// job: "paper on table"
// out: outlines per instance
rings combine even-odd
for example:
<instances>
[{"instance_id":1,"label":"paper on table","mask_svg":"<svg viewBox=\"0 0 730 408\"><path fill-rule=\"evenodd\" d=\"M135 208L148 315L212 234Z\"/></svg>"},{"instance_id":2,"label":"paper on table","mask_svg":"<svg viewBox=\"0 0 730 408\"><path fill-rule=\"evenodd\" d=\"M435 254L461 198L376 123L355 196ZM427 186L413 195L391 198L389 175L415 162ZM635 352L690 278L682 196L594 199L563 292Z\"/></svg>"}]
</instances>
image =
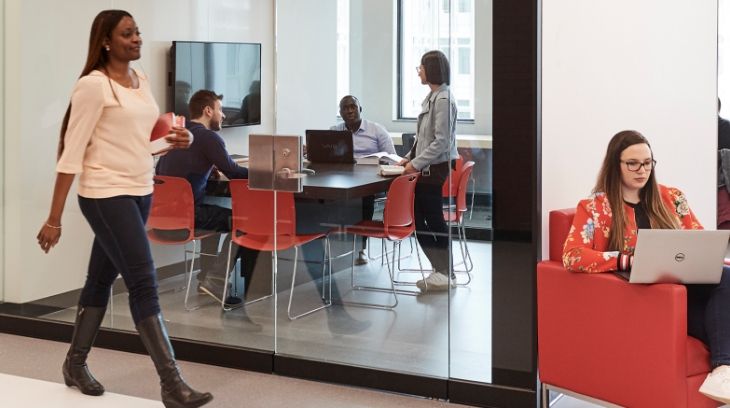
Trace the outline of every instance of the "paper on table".
<instances>
[{"instance_id":1,"label":"paper on table","mask_svg":"<svg viewBox=\"0 0 730 408\"><path fill-rule=\"evenodd\" d=\"M394 165L380 165L379 170L379 174L383 176L397 176L403 174L405 168L404 166Z\"/></svg>"},{"instance_id":2,"label":"paper on table","mask_svg":"<svg viewBox=\"0 0 730 408\"><path fill-rule=\"evenodd\" d=\"M405 159L395 154L390 154L386 152L376 152L378 153L374 153L365 155L361 155L357 156L357 159L370 158L372 157L380 159L386 159L391 162L394 163L398 163Z\"/></svg>"}]
</instances>

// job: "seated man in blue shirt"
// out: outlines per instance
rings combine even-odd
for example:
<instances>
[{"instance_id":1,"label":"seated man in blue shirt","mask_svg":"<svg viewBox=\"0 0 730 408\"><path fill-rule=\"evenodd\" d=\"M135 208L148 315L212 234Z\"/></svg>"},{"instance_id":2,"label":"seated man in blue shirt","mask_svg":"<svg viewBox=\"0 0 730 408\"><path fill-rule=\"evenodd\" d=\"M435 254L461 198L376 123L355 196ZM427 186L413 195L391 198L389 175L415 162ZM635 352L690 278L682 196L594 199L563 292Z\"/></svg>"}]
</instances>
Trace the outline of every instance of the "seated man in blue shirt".
<instances>
[{"instance_id":1,"label":"seated man in blue shirt","mask_svg":"<svg viewBox=\"0 0 730 408\"><path fill-rule=\"evenodd\" d=\"M353 154L357 157L380 152L386 152L392 154L396 154L396 152L390 135L382 125L361 118L362 108L357 98L351 95L347 95L340 100L339 107L340 116L345 121L330 128L333 130L349 130L353 136ZM363 220L372 220L374 212L374 196L363 197L362 205L363 207ZM368 263L366 251L367 243L367 238L363 237L361 250L356 261L357 266Z\"/></svg>"},{"instance_id":2,"label":"seated man in blue shirt","mask_svg":"<svg viewBox=\"0 0 730 408\"><path fill-rule=\"evenodd\" d=\"M190 182L195 200L195 230L215 231L223 234L231 231L231 209L204 203L207 182L213 171L220 171L230 179L248 178L248 169L237 165L231 158L226 149L225 143L221 136L217 133L225 116L222 110L222 96L208 90L199 90L191 98L188 105L191 120L187 123L187 127L194 136L194 140L189 149L173 149L159 159L156 169L158 175L181 177L185 178ZM199 287L200 291L213 297L220 303L224 287L225 267L227 260L228 234L220 253L218 249L220 234L201 240L201 252L211 254L218 254L218 257L200 256L201 271L198 275ZM242 263L246 287L248 287L256 253L242 248L236 256L242 256L250 265ZM230 297L225 301L230 305L241 304L241 299Z\"/></svg>"}]
</instances>

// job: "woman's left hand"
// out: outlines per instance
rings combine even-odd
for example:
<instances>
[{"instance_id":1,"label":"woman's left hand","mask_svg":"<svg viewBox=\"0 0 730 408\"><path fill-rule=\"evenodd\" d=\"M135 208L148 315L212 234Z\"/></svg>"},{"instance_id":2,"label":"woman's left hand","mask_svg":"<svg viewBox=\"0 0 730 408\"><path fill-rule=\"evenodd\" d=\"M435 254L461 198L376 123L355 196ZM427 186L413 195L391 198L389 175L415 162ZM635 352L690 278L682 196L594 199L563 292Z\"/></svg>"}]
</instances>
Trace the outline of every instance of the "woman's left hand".
<instances>
[{"instance_id":1,"label":"woman's left hand","mask_svg":"<svg viewBox=\"0 0 730 408\"><path fill-rule=\"evenodd\" d=\"M404 174L420 173L419 172L419 170L415 169L411 163L410 161L405 164L403 175Z\"/></svg>"},{"instance_id":2,"label":"woman's left hand","mask_svg":"<svg viewBox=\"0 0 730 408\"><path fill-rule=\"evenodd\" d=\"M171 144L174 149L184 149L189 148L193 141L193 135L185 128L176 126L172 128L172 135L166 136L166 140Z\"/></svg>"}]
</instances>

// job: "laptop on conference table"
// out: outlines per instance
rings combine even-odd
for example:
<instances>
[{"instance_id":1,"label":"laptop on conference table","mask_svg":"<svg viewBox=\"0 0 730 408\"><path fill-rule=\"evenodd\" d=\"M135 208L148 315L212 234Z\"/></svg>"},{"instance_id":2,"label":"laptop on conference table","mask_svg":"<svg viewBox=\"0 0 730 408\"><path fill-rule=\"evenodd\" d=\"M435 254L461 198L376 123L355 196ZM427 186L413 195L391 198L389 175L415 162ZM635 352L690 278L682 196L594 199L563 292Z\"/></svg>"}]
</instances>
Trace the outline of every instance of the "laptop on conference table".
<instances>
[{"instance_id":1,"label":"laptop on conference table","mask_svg":"<svg viewBox=\"0 0 730 408\"><path fill-rule=\"evenodd\" d=\"M707 230L639 229L631 272L617 272L631 283L664 283L711 284L720 282L730 234L730 230L711 231Z\"/></svg>"},{"instance_id":2,"label":"laptop on conference table","mask_svg":"<svg viewBox=\"0 0 730 408\"><path fill-rule=\"evenodd\" d=\"M351 131L319 130L306 130L306 137L307 159L313 163L346 163L350 164L355 162L353 152L353 139Z\"/></svg>"}]
</instances>

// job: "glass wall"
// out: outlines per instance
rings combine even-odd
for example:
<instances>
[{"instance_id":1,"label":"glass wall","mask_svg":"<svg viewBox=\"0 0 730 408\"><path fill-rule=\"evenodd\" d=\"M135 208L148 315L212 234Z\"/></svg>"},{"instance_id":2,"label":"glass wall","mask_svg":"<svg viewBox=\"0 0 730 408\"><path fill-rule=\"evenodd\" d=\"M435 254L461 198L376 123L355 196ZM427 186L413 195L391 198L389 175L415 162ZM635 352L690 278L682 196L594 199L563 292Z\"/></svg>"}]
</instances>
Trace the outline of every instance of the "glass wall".
<instances>
[{"instance_id":1,"label":"glass wall","mask_svg":"<svg viewBox=\"0 0 730 408\"><path fill-rule=\"evenodd\" d=\"M3 97L18 102L1 110L16 120L3 122L5 152L0 158L17 170L3 177L2 191L14 197L3 210L5 219L3 246L5 257L3 264L4 304L0 306L0 312L69 322L73 321L79 295L84 283L93 236L78 206L74 184L64 207L62 239L47 255L38 248L35 237L48 214L54 180L58 131L74 85L86 58L86 45L93 17L106 5L74 0L71 5L42 0L31 2L4 0L4 33L9 33L1 44L14 56L6 66L2 77L9 86L3 87ZM248 134L254 130L271 133L274 126L273 97L274 3L256 1L214 2L204 5L192 1L188 7L180 7L177 1L163 1L147 4L125 0L114 5L133 14L144 39L141 59L131 66L148 77L152 92L162 112L174 108L166 73L173 68L169 58L171 40L260 43L262 48L262 125L224 129L220 132L231 154L248 155ZM220 274L219 284L200 281L201 260L196 258L192 275L188 274L194 244L183 239L151 239L151 249L157 270L160 303L171 336L204 342L274 352L274 309L271 303L256 302L244 307L232 301L224 308L216 298L221 298L228 244L220 236L218 252L222 255L210 265L211 275ZM236 265L227 294L240 298L244 296L244 274L255 276L245 285L250 289L246 301L272 294L272 263L265 253L256 272L249 274L259 254L246 254L247 263ZM136 330L129 309L128 292L122 280L118 279L112 290L103 326L121 330ZM211 181L205 204L231 210L230 193ZM80 12L62 22L56 18L70 6ZM180 25L178 21L191 21L190 25Z\"/></svg>"},{"instance_id":2,"label":"glass wall","mask_svg":"<svg viewBox=\"0 0 730 408\"><path fill-rule=\"evenodd\" d=\"M396 151L403 156L411 148L422 101L430 89L420 83L416 69L424 52L440 48L451 60L451 88L458 107L457 145L464 162L477 161L470 179L465 182L466 210L460 220L466 224L471 214L472 194L482 182L484 191L491 191L487 158L491 153L491 84L491 3L487 1L465 2L434 1L425 2L356 0L320 1L310 9L293 0L278 0L277 5L277 134L304 134L307 129L327 129L346 120L336 115L342 97L354 94L361 109L361 119L381 124L393 139ZM354 249L351 234L330 234L333 258L333 305L322 311L293 321L282 318L287 299L280 299L276 350L278 354L438 378L460 378L475 381L491 380L491 246L488 242L460 239L464 230L453 226L449 238L455 283L447 292L423 292L412 284L431 272L431 265L414 239L404 239L394 264L395 294L365 289L375 287L390 289L391 279L384 253L391 257L392 243L370 238L367 244L368 263L352 267L349 253ZM297 206L308 205L308 214L327 212L315 224L322 228L341 229L360 221L362 198L355 194L346 201L297 200ZM318 265L310 258L309 273L296 288L311 308L320 302L322 281L309 278L322 276ZM399 115L404 94L417 111L409 119ZM382 220L384 208L391 202L376 194L375 220ZM281 295L290 275L280 262L277 272ZM457 180L452 178L454 197L444 194L444 206L456 205ZM306 94L307 108L291 104ZM462 50L465 40L474 42L465 58ZM468 108L457 104L462 98L468 100ZM354 246L356 252L363 247L359 238ZM423 23L423 15L428 15L429 24ZM475 210L473 217L485 219ZM475 87L477 76L483 83ZM313 82L318 92L310 92Z\"/></svg>"},{"instance_id":3,"label":"glass wall","mask_svg":"<svg viewBox=\"0 0 730 408\"><path fill-rule=\"evenodd\" d=\"M254 202L278 211L275 216L260 208L259 227L281 232L283 227L279 204L293 198L296 236L326 233L326 237L299 237L296 245L274 244L241 251L242 259L217 286L200 274L225 276L229 246L225 235L207 239L218 243L218 262L193 253L194 243L168 242L151 232L162 310L173 337L294 357L443 379L455 378L484 382L491 381L491 242L474 240L468 227L489 228L491 193L491 0L403 2L388 0L292 0L191 3L180 8L174 0L143 4L132 0L114 5L132 12L145 40L142 58L132 66L147 75L162 112L172 110L171 84L167 84L171 40L261 43L261 125L220 130L230 155L241 155L240 165L260 156L249 148L255 134L305 136L307 130L327 130L343 122L340 101L347 93L356 97L362 120L379 124L401 157L411 148L423 99L431 90L417 78L421 54L430 49L441 49L452 63L451 88L459 112L456 146L462 158L454 169L473 168L463 184L451 167L440 201L449 224L447 250L431 261L449 259L445 291L424 290L415 284L432 273L434 267L415 238L381 240L370 229L359 230L371 239L354 238L349 228L368 218L363 207L373 206L374 227L404 199L388 197L394 179L379 176L377 163L323 167L311 163L299 193L276 192ZM84 283L93 236L77 205L75 186L67 199L61 242L48 255L37 249L35 236L48 212L54 179L58 129L87 52L83 49L92 19L102 8L81 0L71 1L79 11L71 23L56 19L67 7L50 0L3 0L2 56L0 76L6 82L0 104L0 112L17 120L3 122L2 167L18 170L2 177L3 213L0 282L0 312L67 322L73 321L79 294ZM114 286L103 326L134 332L126 287L120 278ZM224 178L208 181L205 204L228 210L236 220L235 185ZM408 93L414 114L401 116L402 97ZM430 25L406 28L406 22L420 20L424 12L430 16ZM236 234L239 245L252 245ZM183 29L176 21L192 21ZM19 102L7 107L5 99Z\"/></svg>"}]
</instances>

